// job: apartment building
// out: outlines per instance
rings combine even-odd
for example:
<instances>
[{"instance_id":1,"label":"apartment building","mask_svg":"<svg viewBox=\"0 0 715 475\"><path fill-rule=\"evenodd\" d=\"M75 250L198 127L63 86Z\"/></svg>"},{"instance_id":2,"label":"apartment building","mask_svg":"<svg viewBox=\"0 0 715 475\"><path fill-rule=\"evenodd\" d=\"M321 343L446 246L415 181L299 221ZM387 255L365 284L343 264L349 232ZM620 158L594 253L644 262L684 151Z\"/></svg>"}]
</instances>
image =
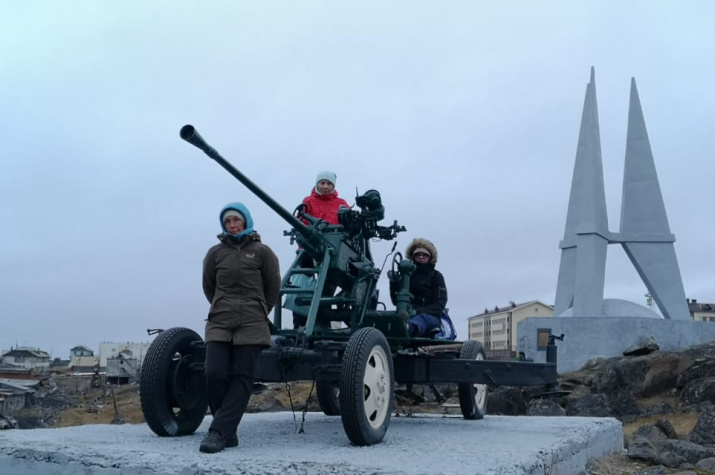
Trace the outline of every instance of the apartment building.
<instances>
[{"instance_id":1,"label":"apartment building","mask_svg":"<svg viewBox=\"0 0 715 475\"><path fill-rule=\"evenodd\" d=\"M511 359L515 357L518 345L517 324L528 317L541 317L548 318L553 317L553 306L547 305L537 300L519 304L512 302L503 307L497 306L491 310L487 308L480 314L468 318L468 339L481 341L484 345L488 358L501 359Z\"/></svg>"},{"instance_id":2,"label":"apartment building","mask_svg":"<svg viewBox=\"0 0 715 475\"><path fill-rule=\"evenodd\" d=\"M688 299L687 301L690 313L694 321L700 321L715 322L715 303L698 303L696 299Z\"/></svg>"}]
</instances>

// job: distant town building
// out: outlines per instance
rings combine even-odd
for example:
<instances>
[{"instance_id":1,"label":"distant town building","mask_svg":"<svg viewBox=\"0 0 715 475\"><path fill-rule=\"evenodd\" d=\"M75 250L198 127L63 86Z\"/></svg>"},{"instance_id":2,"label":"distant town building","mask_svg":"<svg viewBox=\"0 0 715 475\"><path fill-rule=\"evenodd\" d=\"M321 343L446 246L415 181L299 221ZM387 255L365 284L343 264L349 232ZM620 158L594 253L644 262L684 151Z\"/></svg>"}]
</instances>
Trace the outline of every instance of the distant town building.
<instances>
[{"instance_id":1,"label":"distant town building","mask_svg":"<svg viewBox=\"0 0 715 475\"><path fill-rule=\"evenodd\" d=\"M0 363L0 378L20 379L35 380L35 370L31 368L27 369L13 364Z\"/></svg>"},{"instance_id":2,"label":"distant town building","mask_svg":"<svg viewBox=\"0 0 715 475\"><path fill-rule=\"evenodd\" d=\"M100 366L103 370L107 368L107 360L110 358L116 358L122 353L123 358L136 359L140 367L143 362L143 360L150 345L150 343L135 343L131 342L123 343L105 342L99 344L99 350Z\"/></svg>"},{"instance_id":3,"label":"distant town building","mask_svg":"<svg viewBox=\"0 0 715 475\"><path fill-rule=\"evenodd\" d=\"M71 373L92 373L99 370L99 356L75 356L71 358L69 365Z\"/></svg>"},{"instance_id":4,"label":"distant town building","mask_svg":"<svg viewBox=\"0 0 715 475\"><path fill-rule=\"evenodd\" d=\"M40 380L25 381L21 380L0 378L0 416L12 416L24 407L31 404L31 399L35 392L35 389Z\"/></svg>"},{"instance_id":5,"label":"distant town building","mask_svg":"<svg viewBox=\"0 0 715 475\"><path fill-rule=\"evenodd\" d=\"M70 351L70 359L75 356L79 357L88 356L94 356L94 351L89 348L85 346L80 345L73 347Z\"/></svg>"},{"instance_id":6,"label":"distant town building","mask_svg":"<svg viewBox=\"0 0 715 475\"><path fill-rule=\"evenodd\" d=\"M50 365L49 366L50 370L61 369L66 368L68 367L70 363L70 359L68 359L64 360L58 357L56 357L50 361Z\"/></svg>"},{"instance_id":7,"label":"distant town building","mask_svg":"<svg viewBox=\"0 0 715 475\"><path fill-rule=\"evenodd\" d=\"M47 372L50 365L50 355L46 352L38 348L24 347L16 347L4 353L0 359L0 363L5 367L13 367L25 370L32 370L32 372L39 374Z\"/></svg>"},{"instance_id":8,"label":"distant town building","mask_svg":"<svg viewBox=\"0 0 715 475\"><path fill-rule=\"evenodd\" d=\"M115 357L111 357L107 359L106 376L108 382L122 384L128 383L129 381L138 379L140 370L140 364L138 359L131 356L127 351L122 351Z\"/></svg>"},{"instance_id":9,"label":"distant town building","mask_svg":"<svg viewBox=\"0 0 715 475\"><path fill-rule=\"evenodd\" d=\"M553 317L553 307L534 299L534 301L519 304L512 302L502 307L496 306L491 310L487 308L480 314L468 318L468 339L482 342L488 358L501 359L513 359L516 355L518 345L517 324L528 317L542 317L546 318Z\"/></svg>"},{"instance_id":10,"label":"distant town building","mask_svg":"<svg viewBox=\"0 0 715 475\"><path fill-rule=\"evenodd\" d=\"M689 311L694 321L700 321L715 322L715 303L698 303L696 299L687 299Z\"/></svg>"}]
</instances>

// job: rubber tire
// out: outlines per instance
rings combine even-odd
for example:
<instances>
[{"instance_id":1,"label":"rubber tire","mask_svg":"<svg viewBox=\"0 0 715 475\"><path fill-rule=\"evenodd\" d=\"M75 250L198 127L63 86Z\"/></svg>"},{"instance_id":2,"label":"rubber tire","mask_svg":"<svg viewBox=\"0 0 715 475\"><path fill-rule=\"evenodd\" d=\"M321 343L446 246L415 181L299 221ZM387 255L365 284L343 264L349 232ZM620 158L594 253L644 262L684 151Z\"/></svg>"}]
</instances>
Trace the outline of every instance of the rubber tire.
<instances>
[{"instance_id":1,"label":"rubber tire","mask_svg":"<svg viewBox=\"0 0 715 475\"><path fill-rule=\"evenodd\" d=\"M339 396L340 392L339 381L318 380L316 383L316 394L319 405L323 413L328 416L337 416L341 414L340 407L340 401Z\"/></svg>"},{"instance_id":2,"label":"rubber tire","mask_svg":"<svg viewBox=\"0 0 715 475\"><path fill-rule=\"evenodd\" d=\"M204 384L203 372L189 375L192 379L185 379L185 375L176 373L177 368L187 368L185 364L179 365L180 359L192 358L190 346L193 341L202 341L201 337L191 329L176 327L160 332L148 349L142 367L140 378L140 402L145 421L154 433L160 436L180 436L193 434L202 422L206 414L208 404ZM185 381L192 393L191 407L186 409L180 407L174 390L177 381Z\"/></svg>"},{"instance_id":3,"label":"rubber tire","mask_svg":"<svg viewBox=\"0 0 715 475\"><path fill-rule=\"evenodd\" d=\"M460 408L464 418L470 420L476 420L484 418L487 412L488 389L486 384L459 383L458 389ZM460 359L473 360L486 360L486 353L481 342L470 340L464 343L460 352Z\"/></svg>"},{"instance_id":4,"label":"rubber tire","mask_svg":"<svg viewBox=\"0 0 715 475\"><path fill-rule=\"evenodd\" d=\"M348 341L342 361L339 397L343 427L350 441L356 446L366 446L378 443L384 438L388 428L393 407L394 371L391 351L385 336L378 329L367 327L355 332Z\"/></svg>"}]
</instances>

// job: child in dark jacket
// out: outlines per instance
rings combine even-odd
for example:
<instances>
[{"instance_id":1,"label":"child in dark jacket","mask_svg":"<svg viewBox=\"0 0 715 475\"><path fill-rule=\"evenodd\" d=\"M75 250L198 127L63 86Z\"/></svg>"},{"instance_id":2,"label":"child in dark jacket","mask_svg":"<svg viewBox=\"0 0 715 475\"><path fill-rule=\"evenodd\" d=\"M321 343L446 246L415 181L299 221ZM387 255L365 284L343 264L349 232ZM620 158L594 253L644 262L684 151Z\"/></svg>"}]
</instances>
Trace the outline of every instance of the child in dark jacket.
<instances>
[{"instance_id":1,"label":"child in dark jacket","mask_svg":"<svg viewBox=\"0 0 715 475\"><path fill-rule=\"evenodd\" d=\"M437 333L441 328L440 319L446 311L448 296L445 281L442 273L435 269L437 258L437 249L431 241L417 237L408 245L405 252L405 257L412 260L416 266L416 270L411 276L410 285L411 303L416 313L408 322L408 331L412 337L430 336L433 332ZM390 285L391 296L394 304L396 292L400 288L398 282L391 280Z\"/></svg>"}]
</instances>

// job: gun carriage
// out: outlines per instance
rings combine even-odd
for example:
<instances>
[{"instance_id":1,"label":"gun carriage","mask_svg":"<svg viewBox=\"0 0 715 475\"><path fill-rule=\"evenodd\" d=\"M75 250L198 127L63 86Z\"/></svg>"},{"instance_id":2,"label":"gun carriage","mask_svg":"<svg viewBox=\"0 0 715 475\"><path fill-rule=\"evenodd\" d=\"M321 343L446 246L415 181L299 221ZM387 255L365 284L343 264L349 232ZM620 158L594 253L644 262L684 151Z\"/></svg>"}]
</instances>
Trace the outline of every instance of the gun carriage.
<instances>
[{"instance_id":1,"label":"gun carriage","mask_svg":"<svg viewBox=\"0 0 715 475\"><path fill-rule=\"evenodd\" d=\"M393 409L395 384L458 383L459 405L464 419L483 419L487 409L487 385L544 386L551 390L556 388L556 347L551 339L546 363L488 361L482 343L476 341L458 342L428 338L413 338L408 335L405 322L415 313L410 304L409 282L416 265L396 252L392 261L393 276L399 281L395 310L390 310L379 301L377 285L382 270L376 267L370 248L371 239L393 240L405 228L394 221L389 227L378 224L385 216L379 192L371 190L356 198L357 209L341 208L338 225L331 225L306 214L300 207L293 214L287 211L205 142L192 125L185 125L180 132L180 137L200 149L237 179L292 227L286 234L299 245L299 251L281 281L280 297L270 327L272 345L261 353L256 380L264 382L315 381L318 402L325 415L341 416L345 433L353 444L363 446L380 442L387 431ZM142 412L149 426L158 436L179 436L192 434L200 425L207 411L203 372L205 345L201 337L192 329L177 327L158 332L146 355L140 379ZM294 299L293 311L307 316L306 326L296 329L282 329L284 299ZM294 285L299 276L313 276L314 285L307 287ZM342 328L333 328L332 322L343 322ZM416 351L429 346L430 352Z\"/></svg>"}]
</instances>

